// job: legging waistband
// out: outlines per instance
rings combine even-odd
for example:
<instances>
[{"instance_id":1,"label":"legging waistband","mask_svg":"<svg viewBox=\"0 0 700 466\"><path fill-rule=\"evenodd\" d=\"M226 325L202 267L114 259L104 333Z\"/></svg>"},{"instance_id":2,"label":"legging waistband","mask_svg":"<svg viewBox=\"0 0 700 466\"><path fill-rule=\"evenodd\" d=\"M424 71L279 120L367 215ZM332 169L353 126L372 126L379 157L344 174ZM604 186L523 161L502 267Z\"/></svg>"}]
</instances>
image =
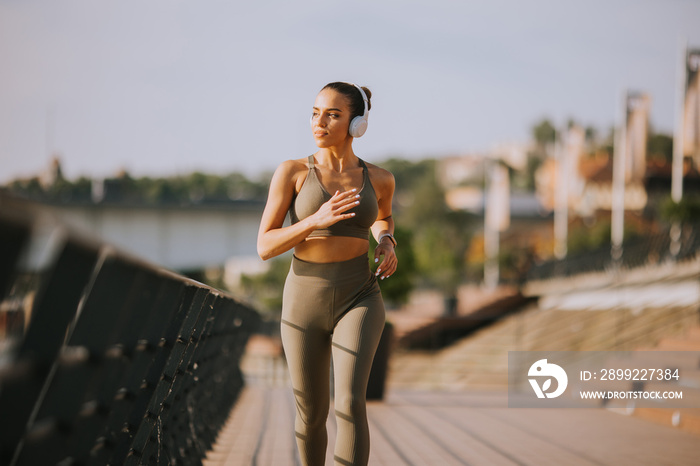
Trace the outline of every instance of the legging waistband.
<instances>
[{"instance_id":1,"label":"legging waistband","mask_svg":"<svg viewBox=\"0 0 700 466\"><path fill-rule=\"evenodd\" d=\"M294 275L301 277L314 277L322 280L333 281L339 281L350 280L370 275L368 254L364 254L348 260L338 262L320 263L304 261L293 255L291 271Z\"/></svg>"}]
</instances>

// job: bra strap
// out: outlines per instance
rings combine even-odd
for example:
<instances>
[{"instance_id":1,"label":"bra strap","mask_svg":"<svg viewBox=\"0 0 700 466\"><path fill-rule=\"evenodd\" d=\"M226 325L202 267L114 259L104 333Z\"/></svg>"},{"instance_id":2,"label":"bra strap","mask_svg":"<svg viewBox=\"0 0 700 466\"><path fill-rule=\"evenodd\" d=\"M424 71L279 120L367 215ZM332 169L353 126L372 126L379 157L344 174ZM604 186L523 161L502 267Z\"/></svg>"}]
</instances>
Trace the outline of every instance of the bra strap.
<instances>
[{"instance_id":1,"label":"bra strap","mask_svg":"<svg viewBox=\"0 0 700 466\"><path fill-rule=\"evenodd\" d=\"M368 178L368 169L364 161L358 157L358 159L363 169L363 175Z\"/></svg>"},{"instance_id":2,"label":"bra strap","mask_svg":"<svg viewBox=\"0 0 700 466\"><path fill-rule=\"evenodd\" d=\"M314 169L315 166L314 157L313 155L309 155L308 158L309 168L310 170Z\"/></svg>"}]
</instances>

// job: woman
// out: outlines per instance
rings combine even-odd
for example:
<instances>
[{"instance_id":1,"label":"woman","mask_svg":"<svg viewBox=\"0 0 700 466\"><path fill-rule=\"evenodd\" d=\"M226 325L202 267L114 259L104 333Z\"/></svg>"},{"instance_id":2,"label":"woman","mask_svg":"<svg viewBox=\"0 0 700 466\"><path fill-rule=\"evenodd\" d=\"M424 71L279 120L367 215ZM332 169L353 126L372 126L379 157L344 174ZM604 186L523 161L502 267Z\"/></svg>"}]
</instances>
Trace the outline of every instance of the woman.
<instances>
[{"instance_id":1,"label":"woman","mask_svg":"<svg viewBox=\"0 0 700 466\"><path fill-rule=\"evenodd\" d=\"M324 465L327 442L326 422L330 400L329 385L331 356L333 358L337 435L334 456L337 465L366 465L369 457L369 430L367 425L365 395L374 354L384 327L385 311L377 280L390 277L397 268L391 211L395 183L392 173L359 159L352 149L353 138L361 136L366 128L371 94L369 90L350 83L336 82L325 86L316 97L311 120L313 136L319 150L310 157L282 162L273 176L258 236L258 252L263 261L294 248L292 263L284 288L281 333L297 407L295 427L298 448L304 465ZM373 254L378 271L372 275L368 258L370 230L379 243ZM291 225L283 226L287 211L290 215Z\"/></svg>"}]
</instances>

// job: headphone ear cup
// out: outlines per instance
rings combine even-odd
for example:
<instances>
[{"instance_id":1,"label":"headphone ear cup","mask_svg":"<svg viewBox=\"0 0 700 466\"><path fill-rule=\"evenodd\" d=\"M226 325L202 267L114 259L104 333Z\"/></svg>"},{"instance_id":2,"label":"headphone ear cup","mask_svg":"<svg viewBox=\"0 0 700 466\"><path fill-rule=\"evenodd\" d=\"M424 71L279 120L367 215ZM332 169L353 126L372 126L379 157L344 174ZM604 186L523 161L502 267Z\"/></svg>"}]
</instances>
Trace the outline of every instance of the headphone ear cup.
<instances>
[{"instance_id":1,"label":"headphone ear cup","mask_svg":"<svg viewBox=\"0 0 700 466\"><path fill-rule=\"evenodd\" d=\"M363 116L355 116L351 122L349 128L349 132L350 136L357 138L361 137L366 131L368 124L367 119Z\"/></svg>"}]
</instances>

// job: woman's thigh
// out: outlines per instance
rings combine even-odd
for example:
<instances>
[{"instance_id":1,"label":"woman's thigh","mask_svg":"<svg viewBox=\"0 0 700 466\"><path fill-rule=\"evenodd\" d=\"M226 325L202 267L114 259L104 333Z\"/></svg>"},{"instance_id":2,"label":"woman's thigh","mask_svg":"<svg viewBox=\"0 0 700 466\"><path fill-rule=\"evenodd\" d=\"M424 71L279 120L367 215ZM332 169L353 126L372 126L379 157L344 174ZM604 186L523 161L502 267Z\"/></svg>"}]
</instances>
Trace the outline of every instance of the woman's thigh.
<instances>
[{"instance_id":1,"label":"woman's thigh","mask_svg":"<svg viewBox=\"0 0 700 466\"><path fill-rule=\"evenodd\" d=\"M376 293L365 298L343 315L336 324L332 339L332 345L336 398L349 391L355 396L360 392L364 395L375 352L382 334L385 323L385 312L383 302L380 294Z\"/></svg>"}]
</instances>

